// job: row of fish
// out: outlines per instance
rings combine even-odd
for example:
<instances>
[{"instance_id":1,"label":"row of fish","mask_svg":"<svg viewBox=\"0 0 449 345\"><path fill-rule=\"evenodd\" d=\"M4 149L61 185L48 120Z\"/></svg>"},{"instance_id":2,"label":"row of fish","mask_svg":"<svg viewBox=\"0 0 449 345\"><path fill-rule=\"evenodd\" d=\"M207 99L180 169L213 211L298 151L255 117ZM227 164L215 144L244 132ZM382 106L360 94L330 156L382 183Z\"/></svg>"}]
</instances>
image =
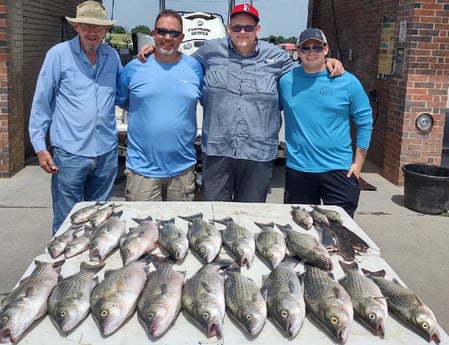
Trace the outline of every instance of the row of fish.
<instances>
[{"instance_id":1,"label":"row of fish","mask_svg":"<svg viewBox=\"0 0 449 345\"><path fill-rule=\"evenodd\" d=\"M117 331L133 314L135 309L150 338L161 337L174 322L182 308L208 337L222 337L225 309L248 336L257 336L261 331L268 315L287 338L294 338L302 327L307 311L337 344L344 344L348 339L354 316L370 331L379 336L384 337L389 310L410 328L429 341L440 342L437 320L431 310L413 293L398 283L384 278L385 272L360 272L356 263L350 264L340 261L345 275L338 283L331 274L315 266L305 265L305 272L300 275L293 269L298 262L291 258L283 261L264 278L261 289L250 279L239 272L240 268L231 261L220 260L203 266L192 276L185 281L185 272L176 271L166 258L151 256L105 272L103 281L99 282L96 273L104 267L104 263L93 265L82 263L79 272L63 279L59 275L64 261L54 263L36 262L36 268L3 301L0 310L0 342L17 342L35 320L47 313L63 335L69 333L91 313L102 335L107 336ZM156 271L149 271L149 257L155 263Z\"/></svg>"},{"instance_id":2,"label":"row of fish","mask_svg":"<svg viewBox=\"0 0 449 345\"><path fill-rule=\"evenodd\" d=\"M223 319L226 311L249 336L258 336L268 315L287 338L294 338L301 329L306 312L313 317L335 342L342 344L347 341L353 317L357 318L372 332L382 337L385 333L388 308L428 341L440 342L437 323L433 314L413 293L397 284L380 277L380 273L366 272L361 275L356 263L339 262L346 276L337 283L329 272L333 269L328 250L312 235L294 230L288 225L270 224L255 223L262 230L255 234L229 217L215 222L225 225L225 230L218 230L213 223L204 220L201 214L179 217L189 222L187 234L176 227L173 219L153 221L150 217L143 219L132 218L139 225L126 231L126 223L120 219L122 213L115 210L119 205L112 204L108 206L95 204L96 212L109 208L102 221L91 221L92 213L83 223L75 221L61 236L55 237L54 243L64 242L56 239L66 236L74 241L82 237L87 237L90 264L82 263L78 273L63 279L58 275L64 260L56 263L36 263L36 270L6 297L0 308L0 342L16 342L33 322L48 312L52 321L64 335L69 333L91 312L103 337L113 333L136 311L150 337L161 337L173 323L181 309L208 336L223 337ZM163 259L151 256L157 270L150 272L147 257L137 260L144 254L153 251L157 246L161 253L182 262L189 247L204 265L191 277L185 281L186 273L177 271ZM272 269L267 277L263 277L261 288L239 271L241 267L251 268L255 253ZM99 283L97 273L104 268L106 258L116 246L120 248L123 267L105 272L103 280ZM62 245L47 246L54 259L63 254L68 259L69 241ZM299 279L294 267L298 262L289 255L298 256L305 265L305 271ZM234 262L218 258L222 245L233 254ZM107 251L101 250L94 240L103 237L103 244L116 243ZM183 246L171 240L164 243L164 238L182 238ZM115 234L112 240L109 232ZM96 232L103 235L92 236Z\"/></svg>"},{"instance_id":3,"label":"row of fish","mask_svg":"<svg viewBox=\"0 0 449 345\"><path fill-rule=\"evenodd\" d=\"M110 216L94 227L90 227L85 225L73 224L63 233L52 240L47 247L49 252L53 258L57 258L64 253L65 258L69 258L89 249L89 257L91 261L103 261L115 248L119 246L123 264L136 260L141 256L150 252L159 246L164 254L175 260L182 260L187 253L189 247L196 256L205 264L212 262L220 252L222 245L235 256L236 260L240 266L250 268L256 252L271 269L276 267L284 258L287 253L293 256L298 256L306 263L314 265L327 270L332 270L332 264L328 250L319 242L315 236L294 230L290 225L277 225L281 232L274 230L274 223L263 224L255 223L262 229L257 234L238 224L230 217L214 221L225 225L225 230L218 230L214 223L205 221L201 213L190 216L179 216L189 222L187 234L176 226L174 219L154 221L149 217L142 219L133 218L139 225L126 231L126 223L120 220L121 212L112 212L112 207L108 207ZM85 232L80 236L76 235L82 227ZM87 217L71 217L75 219L90 219ZM92 211L93 206L89 206L86 211ZM82 214L81 209L73 215Z\"/></svg>"}]
</instances>

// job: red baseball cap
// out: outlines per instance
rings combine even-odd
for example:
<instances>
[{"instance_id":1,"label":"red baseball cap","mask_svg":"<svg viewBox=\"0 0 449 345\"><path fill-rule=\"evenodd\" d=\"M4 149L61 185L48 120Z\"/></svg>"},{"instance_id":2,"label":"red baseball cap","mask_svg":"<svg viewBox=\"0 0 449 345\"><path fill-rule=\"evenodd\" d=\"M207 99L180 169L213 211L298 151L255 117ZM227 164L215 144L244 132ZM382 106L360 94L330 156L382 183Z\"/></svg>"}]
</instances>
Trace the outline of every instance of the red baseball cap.
<instances>
[{"instance_id":1,"label":"red baseball cap","mask_svg":"<svg viewBox=\"0 0 449 345\"><path fill-rule=\"evenodd\" d=\"M231 11L231 19L233 15L240 13L245 13L253 17L258 24L259 20L259 15L258 11L255 7L250 4L238 4L240 5L236 5Z\"/></svg>"}]
</instances>

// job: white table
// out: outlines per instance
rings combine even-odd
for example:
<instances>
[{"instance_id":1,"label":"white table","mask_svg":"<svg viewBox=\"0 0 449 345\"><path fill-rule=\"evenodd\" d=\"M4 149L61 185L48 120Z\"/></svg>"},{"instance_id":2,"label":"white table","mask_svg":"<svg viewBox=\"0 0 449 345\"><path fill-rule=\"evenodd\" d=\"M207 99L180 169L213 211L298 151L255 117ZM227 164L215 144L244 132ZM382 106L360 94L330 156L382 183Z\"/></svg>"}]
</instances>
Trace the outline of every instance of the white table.
<instances>
[{"instance_id":1,"label":"white table","mask_svg":"<svg viewBox=\"0 0 449 345\"><path fill-rule=\"evenodd\" d=\"M159 339L149 339L143 327L139 322L136 314L113 335L103 338L90 315L73 333L66 337L61 336L47 316L22 337L20 345L77 344L113 345L132 344L187 344L191 345L216 344L292 344L292 340L286 339L268 319L260 334L253 338L246 336L233 322L228 316L225 316L223 337L220 341L215 338L209 339L181 313L172 328ZM298 231L306 231L295 224L290 214L291 206L278 204L256 204L211 202L123 202L121 219L126 220L128 229L137 225L131 218L144 218L150 215L155 219L167 219L175 216L177 226L186 231L188 223L176 216L180 215L185 216L202 212L205 219L220 219L230 216L238 223L256 232L261 231L253 222L267 223L273 222L285 225L289 223ZM384 339L374 336L354 319L347 344L349 345L358 344L363 345L370 344L393 345L428 344L423 338L397 322L391 315L386 324L386 334ZM386 278L395 278L402 282L400 278L381 256L381 251L376 245L350 217L340 207L328 206L327 208L340 211L346 226L364 239L372 247L367 254L357 256L359 266L372 271L383 269L387 272ZM293 342L300 344L334 344L327 334L307 317L301 330ZM269 273L268 267L256 256L250 270L243 268L241 273L251 278L260 286L262 281L262 276ZM89 260L88 251L65 261L61 274L66 277L78 271L80 262ZM183 263L175 265L175 269L186 271L188 279L202 265L193 254L189 253ZM104 270L120 267L122 264L118 250L106 260L106 268L99 273L101 281ZM336 279L342 278L343 274L338 261L343 259L337 254L332 254L334 266L333 272ZM449 344L449 336L440 328L441 344ZM47 254L42 254L37 259L56 262ZM69 216L58 232L63 232L69 225ZM21 278L28 276L34 267L33 262ZM71 212L90 204L80 203ZM299 263L297 270L303 272L303 266ZM319 235L312 229L306 233ZM225 228L217 223L218 228Z\"/></svg>"}]
</instances>

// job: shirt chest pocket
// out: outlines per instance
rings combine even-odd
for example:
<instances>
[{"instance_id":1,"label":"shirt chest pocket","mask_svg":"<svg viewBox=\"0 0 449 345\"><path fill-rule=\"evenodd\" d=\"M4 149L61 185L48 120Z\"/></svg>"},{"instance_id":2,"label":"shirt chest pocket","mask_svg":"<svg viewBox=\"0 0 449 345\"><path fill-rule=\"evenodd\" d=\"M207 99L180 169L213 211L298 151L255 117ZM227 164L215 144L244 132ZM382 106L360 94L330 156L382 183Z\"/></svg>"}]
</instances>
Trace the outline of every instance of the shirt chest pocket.
<instances>
[{"instance_id":1,"label":"shirt chest pocket","mask_svg":"<svg viewBox=\"0 0 449 345\"><path fill-rule=\"evenodd\" d=\"M60 86L60 92L68 95L72 95L76 97L80 97L86 95L90 90L91 85L93 84L93 80L89 79L87 76L82 73L78 72L66 71L62 75Z\"/></svg>"},{"instance_id":2,"label":"shirt chest pocket","mask_svg":"<svg viewBox=\"0 0 449 345\"><path fill-rule=\"evenodd\" d=\"M213 65L208 68L206 75L205 73L204 83L209 87L223 89L227 88L229 83L228 72L228 66L226 65Z\"/></svg>"}]
</instances>

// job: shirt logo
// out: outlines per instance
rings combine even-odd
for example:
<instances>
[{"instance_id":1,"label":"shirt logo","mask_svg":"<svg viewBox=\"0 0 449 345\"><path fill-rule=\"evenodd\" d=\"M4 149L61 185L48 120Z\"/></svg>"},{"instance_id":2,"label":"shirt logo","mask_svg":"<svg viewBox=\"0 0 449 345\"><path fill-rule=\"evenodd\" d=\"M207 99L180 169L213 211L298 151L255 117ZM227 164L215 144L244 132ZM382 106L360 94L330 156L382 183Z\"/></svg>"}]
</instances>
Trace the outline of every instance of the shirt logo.
<instances>
[{"instance_id":1,"label":"shirt logo","mask_svg":"<svg viewBox=\"0 0 449 345\"><path fill-rule=\"evenodd\" d=\"M332 95L332 91L331 89L327 87L322 87L324 88L320 89L320 95L325 95L323 96Z\"/></svg>"},{"instance_id":2,"label":"shirt logo","mask_svg":"<svg viewBox=\"0 0 449 345\"><path fill-rule=\"evenodd\" d=\"M246 4L244 4L243 10L247 12L249 11L249 6Z\"/></svg>"}]
</instances>

